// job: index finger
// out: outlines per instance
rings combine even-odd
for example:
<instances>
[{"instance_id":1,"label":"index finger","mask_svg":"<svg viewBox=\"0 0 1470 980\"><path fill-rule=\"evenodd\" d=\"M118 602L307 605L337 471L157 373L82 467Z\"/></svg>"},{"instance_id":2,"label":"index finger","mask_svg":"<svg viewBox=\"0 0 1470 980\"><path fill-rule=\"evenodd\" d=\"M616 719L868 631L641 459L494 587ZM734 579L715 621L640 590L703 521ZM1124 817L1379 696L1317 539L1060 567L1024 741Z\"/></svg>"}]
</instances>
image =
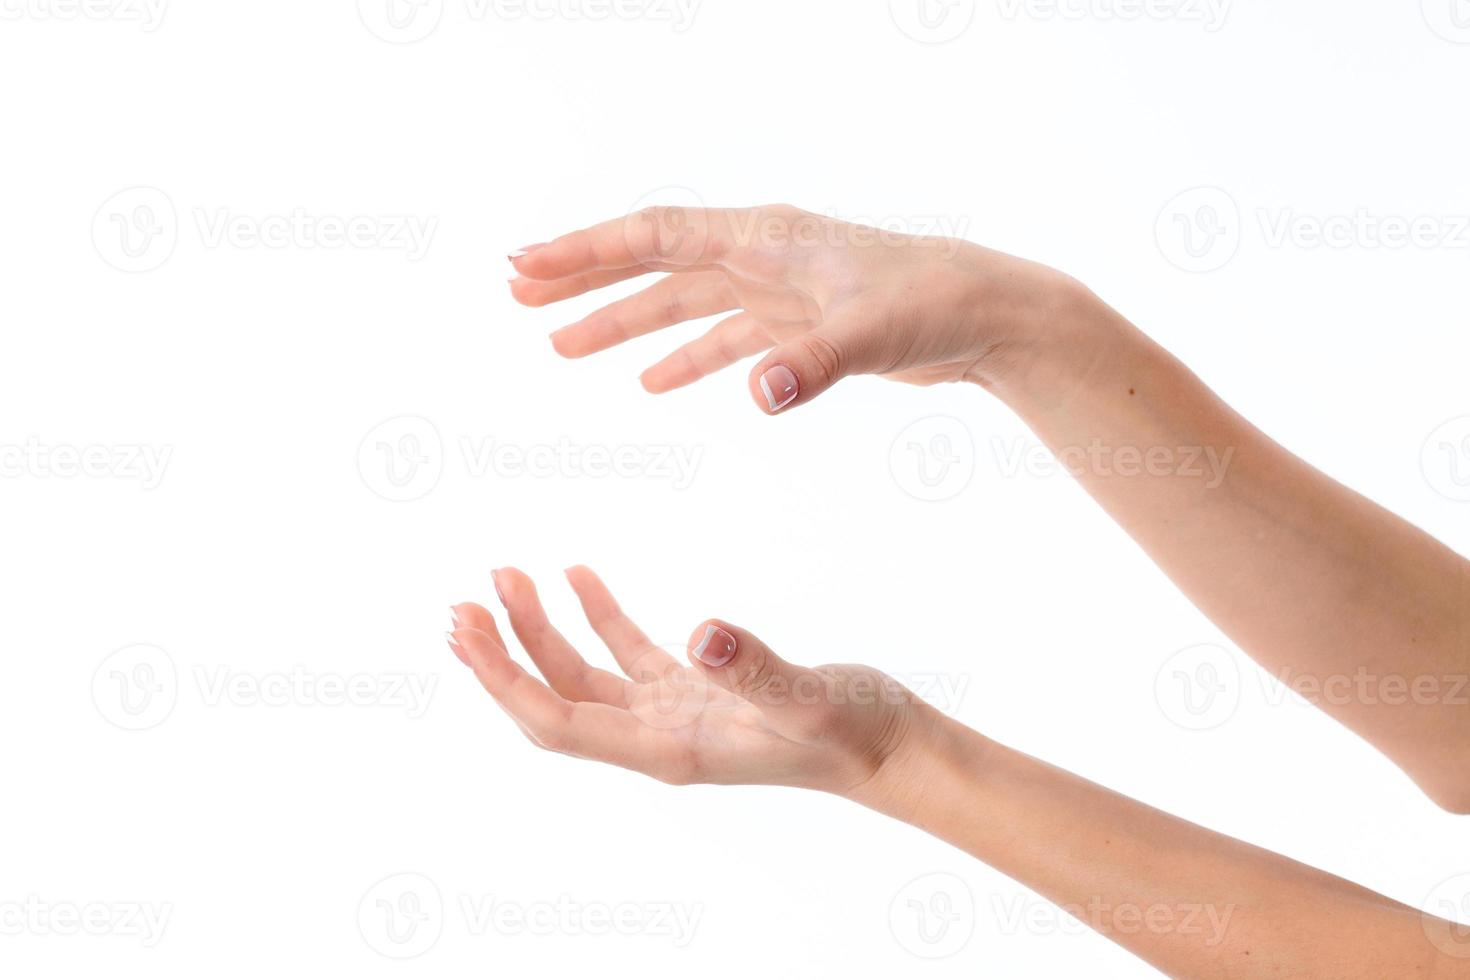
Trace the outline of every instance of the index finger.
<instances>
[{"instance_id":1,"label":"index finger","mask_svg":"<svg viewBox=\"0 0 1470 980\"><path fill-rule=\"evenodd\" d=\"M569 702L513 661L501 645L494 643L488 635L471 628L459 628L450 634L451 645L461 648L481 684L538 744L552 751L602 761L644 773L669 782L680 773L678 746L671 735L642 723L626 710L598 702Z\"/></svg>"},{"instance_id":2,"label":"index finger","mask_svg":"<svg viewBox=\"0 0 1470 980\"><path fill-rule=\"evenodd\" d=\"M679 270L719 263L736 245L734 217L740 212L728 209L705 209L671 206L649 208L578 231L574 231L510 259L518 274L534 280L552 280L599 271L641 267L652 270Z\"/></svg>"}]
</instances>

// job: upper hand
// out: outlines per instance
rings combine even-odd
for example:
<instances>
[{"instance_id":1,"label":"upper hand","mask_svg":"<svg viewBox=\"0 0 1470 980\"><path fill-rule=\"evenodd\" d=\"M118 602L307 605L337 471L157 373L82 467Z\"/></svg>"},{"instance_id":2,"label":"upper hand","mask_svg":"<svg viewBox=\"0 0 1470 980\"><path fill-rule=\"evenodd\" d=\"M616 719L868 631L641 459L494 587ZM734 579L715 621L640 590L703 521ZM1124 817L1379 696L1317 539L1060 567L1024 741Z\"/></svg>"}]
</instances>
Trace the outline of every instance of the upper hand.
<instances>
[{"instance_id":1,"label":"upper hand","mask_svg":"<svg viewBox=\"0 0 1470 980\"><path fill-rule=\"evenodd\" d=\"M579 358L674 324L722 313L732 314L644 371L642 383L657 394L688 384L743 358L766 352L749 374L749 391L759 407L770 414L810 400L845 376L869 373L918 384L965 380L987 383L1029 357L1056 318L1090 295L1075 281L1051 269L956 239L904 235L839 221L783 205L749 209L653 208L572 233L512 255L514 297L523 304L541 307L656 270L672 274L640 292L606 306L551 335L557 352Z\"/></svg>"}]
</instances>

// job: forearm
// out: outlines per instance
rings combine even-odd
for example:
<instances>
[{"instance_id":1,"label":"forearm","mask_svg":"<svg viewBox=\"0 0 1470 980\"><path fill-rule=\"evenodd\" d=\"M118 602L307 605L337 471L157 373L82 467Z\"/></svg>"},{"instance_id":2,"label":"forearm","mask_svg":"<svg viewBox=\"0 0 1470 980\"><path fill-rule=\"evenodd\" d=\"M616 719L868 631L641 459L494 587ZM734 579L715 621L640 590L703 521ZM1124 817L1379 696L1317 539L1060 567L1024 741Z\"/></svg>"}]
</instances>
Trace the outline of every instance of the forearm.
<instances>
[{"instance_id":1,"label":"forearm","mask_svg":"<svg viewBox=\"0 0 1470 980\"><path fill-rule=\"evenodd\" d=\"M1269 671L1382 749L1444 806L1461 811L1470 804L1470 564L1422 531L1334 481L1282 448L1233 411L1182 364L1093 297L1072 304L1046 328L1051 332L1037 350L987 385L1022 417L1099 502L1214 622Z\"/></svg>"},{"instance_id":2,"label":"forearm","mask_svg":"<svg viewBox=\"0 0 1470 980\"><path fill-rule=\"evenodd\" d=\"M989 740L945 718L912 742L857 800L936 835L1032 889L1170 976L1196 978L1237 977L1470 977L1470 962L1451 960L1434 946L1421 913L1346 881L1161 812Z\"/></svg>"}]
</instances>

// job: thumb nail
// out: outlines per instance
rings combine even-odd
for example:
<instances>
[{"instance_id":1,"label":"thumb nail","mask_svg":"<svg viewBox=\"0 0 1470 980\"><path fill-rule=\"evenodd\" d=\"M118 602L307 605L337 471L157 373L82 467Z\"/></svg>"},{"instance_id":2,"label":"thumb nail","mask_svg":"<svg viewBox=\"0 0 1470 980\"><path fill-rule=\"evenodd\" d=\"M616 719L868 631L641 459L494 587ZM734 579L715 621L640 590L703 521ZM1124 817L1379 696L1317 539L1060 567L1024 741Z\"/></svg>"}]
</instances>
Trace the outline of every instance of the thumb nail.
<instances>
[{"instance_id":1,"label":"thumb nail","mask_svg":"<svg viewBox=\"0 0 1470 980\"><path fill-rule=\"evenodd\" d=\"M768 404L769 411L774 413L792 402L798 395L798 380L793 371L784 364L776 364L766 370L759 379L759 383Z\"/></svg>"},{"instance_id":2,"label":"thumb nail","mask_svg":"<svg viewBox=\"0 0 1470 980\"><path fill-rule=\"evenodd\" d=\"M728 663L735 655L737 646L735 638L723 629L710 625L706 629L703 637L693 651L693 656L710 667L721 667Z\"/></svg>"}]
</instances>

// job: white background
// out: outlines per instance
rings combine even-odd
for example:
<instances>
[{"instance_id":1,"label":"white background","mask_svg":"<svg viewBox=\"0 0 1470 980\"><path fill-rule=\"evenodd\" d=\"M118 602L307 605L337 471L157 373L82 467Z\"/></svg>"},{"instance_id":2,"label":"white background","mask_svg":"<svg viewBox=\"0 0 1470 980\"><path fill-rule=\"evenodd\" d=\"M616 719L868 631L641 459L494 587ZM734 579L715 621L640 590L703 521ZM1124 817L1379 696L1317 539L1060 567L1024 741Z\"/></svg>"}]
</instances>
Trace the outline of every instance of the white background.
<instances>
[{"instance_id":1,"label":"white background","mask_svg":"<svg viewBox=\"0 0 1470 980\"><path fill-rule=\"evenodd\" d=\"M0 824L0 971L17 976L197 977L344 972L356 976L1153 976L1150 970L961 853L838 799L767 788L669 788L629 773L534 751L443 646L450 601L494 602L489 569L515 563L536 576L554 620L603 663L559 569L590 563L655 639L679 644L703 616L746 624L793 661L859 660L961 692L944 707L986 733L1189 819L1315 864L1419 907L1467 897L1470 856L1464 821L1440 813L1376 752L1266 679L1216 631L1066 477L1008 465L1030 438L1005 409L974 388L916 389L860 378L784 418L768 419L748 401L744 367L656 399L635 378L676 340L661 335L584 362L557 359L545 335L605 299L525 311L507 297L505 252L654 200L739 205L779 202L909 230L945 229L1073 272L1186 360L1237 407L1306 458L1462 549L1470 549L1470 394L1464 289L1470 262L1464 105L1470 50L1447 1L1227 3L1223 22L1200 22L1194 3L1121 19L1098 0L1062 16L1039 4L962 0L922 31L909 2L705 1L677 24L655 3L640 17L530 16L445 0L395 34L380 3L171 3L150 23L121 0L79 17L60 0L2 0L3 300L0 705L8 790ZM541 475L478 466L472 447L564 444L576 449L630 447L638 474L596 477L566 462ZM1283 215L1307 226L1362 211L1380 218L1433 218L1442 240L1388 249L1356 230L1342 248L1276 238ZM516 909L632 907L644 930L595 936L556 912L549 935L484 925L471 912L488 900ZM331 248L297 233L264 245L243 236L298 212L313 222L365 218L369 243ZM98 904L102 935L64 935L17 914ZM911 902L951 901L950 930L933 946L918 936ZM323 704L319 688L272 688L291 677L369 685L359 703ZM384 933L383 906L410 891L425 910L417 932ZM433 228L421 255L373 235L404 215ZM1223 688L1206 714L1191 714L1174 672L1208 680ZM653 462L661 446L699 455L692 483L680 487ZM168 913L161 938L124 925L129 902ZM393 485L380 442L421 460L406 488ZM662 908L700 916L692 936L670 935L649 917ZM131 446L170 455L158 481L125 464ZM66 455L99 446L90 475L67 475ZM950 464L941 502L922 480Z\"/></svg>"}]
</instances>

